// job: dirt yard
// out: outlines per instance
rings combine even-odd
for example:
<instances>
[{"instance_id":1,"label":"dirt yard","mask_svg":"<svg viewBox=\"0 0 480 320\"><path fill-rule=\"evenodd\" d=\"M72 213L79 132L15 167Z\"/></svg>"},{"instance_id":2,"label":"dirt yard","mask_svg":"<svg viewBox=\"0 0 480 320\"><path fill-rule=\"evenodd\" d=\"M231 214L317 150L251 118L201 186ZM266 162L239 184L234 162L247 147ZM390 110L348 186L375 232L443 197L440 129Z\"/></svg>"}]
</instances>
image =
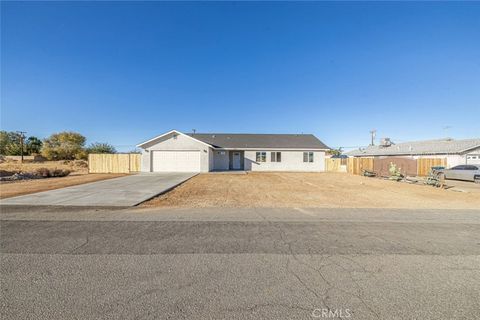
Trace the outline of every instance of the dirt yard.
<instances>
[{"instance_id":1,"label":"dirt yard","mask_svg":"<svg viewBox=\"0 0 480 320\"><path fill-rule=\"evenodd\" d=\"M27 162L21 163L18 161L5 161L0 164L0 171L13 172L33 172L37 169L41 168L56 169L70 170L72 172L71 175L80 174L88 174L88 163L85 161L80 161L76 160L74 161L54 161L32 162Z\"/></svg>"},{"instance_id":2,"label":"dirt yard","mask_svg":"<svg viewBox=\"0 0 480 320\"><path fill-rule=\"evenodd\" d=\"M480 198L477 193L464 193L434 188L429 186L408 184L340 173L250 173L248 174L200 174L168 193L146 202L142 206L171 207L308 207L353 208L408 208L431 209L480 209Z\"/></svg>"},{"instance_id":3,"label":"dirt yard","mask_svg":"<svg viewBox=\"0 0 480 320\"><path fill-rule=\"evenodd\" d=\"M28 194L43 191L51 190L76 185L123 176L126 174L82 174L80 175L72 175L65 177L60 177L40 179L5 182L0 182L0 199Z\"/></svg>"}]
</instances>

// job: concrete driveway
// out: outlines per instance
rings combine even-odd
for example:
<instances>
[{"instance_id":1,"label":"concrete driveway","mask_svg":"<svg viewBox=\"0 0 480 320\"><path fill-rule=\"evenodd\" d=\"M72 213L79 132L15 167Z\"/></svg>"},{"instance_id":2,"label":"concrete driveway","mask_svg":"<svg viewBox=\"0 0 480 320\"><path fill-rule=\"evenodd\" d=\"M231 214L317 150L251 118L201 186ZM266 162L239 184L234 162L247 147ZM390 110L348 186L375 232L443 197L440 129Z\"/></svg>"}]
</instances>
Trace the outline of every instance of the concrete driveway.
<instances>
[{"instance_id":1,"label":"concrete driveway","mask_svg":"<svg viewBox=\"0 0 480 320\"><path fill-rule=\"evenodd\" d=\"M22 196L5 199L0 202L3 205L52 205L75 206L134 206L157 195L165 192L189 179L198 173L141 173L139 174L107 180L80 185L69 187Z\"/></svg>"}]
</instances>

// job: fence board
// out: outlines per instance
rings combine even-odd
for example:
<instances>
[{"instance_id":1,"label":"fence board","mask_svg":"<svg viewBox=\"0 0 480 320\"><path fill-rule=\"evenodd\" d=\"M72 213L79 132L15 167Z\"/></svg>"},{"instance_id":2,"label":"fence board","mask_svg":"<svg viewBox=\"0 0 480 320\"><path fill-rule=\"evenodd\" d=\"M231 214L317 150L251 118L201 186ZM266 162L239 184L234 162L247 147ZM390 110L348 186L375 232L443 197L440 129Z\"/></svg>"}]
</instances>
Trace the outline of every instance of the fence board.
<instances>
[{"instance_id":1,"label":"fence board","mask_svg":"<svg viewBox=\"0 0 480 320\"><path fill-rule=\"evenodd\" d=\"M445 158L421 158L417 159L417 175L420 176L426 176L430 173L431 167L438 166L442 166L446 167L447 165L447 159Z\"/></svg>"},{"instance_id":2,"label":"fence board","mask_svg":"<svg viewBox=\"0 0 480 320\"><path fill-rule=\"evenodd\" d=\"M328 172L340 172L341 159L335 158L326 158L325 161L325 170Z\"/></svg>"},{"instance_id":3,"label":"fence board","mask_svg":"<svg viewBox=\"0 0 480 320\"><path fill-rule=\"evenodd\" d=\"M141 154L130 154L130 172L139 172L140 170Z\"/></svg>"},{"instance_id":4,"label":"fence board","mask_svg":"<svg viewBox=\"0 0 480 320\"><path fill-rule=\"evenodd\" d=\"M347 169L348 173L354 174L357 175L362 175L363 170L373 171L374 165L374 159L372 158L348 158L347 165Z\"/></svg>"},{"instance_id":5,"label":"fence board","mask_svg":"<svg viewBox=\"0 0 480 320\"><path fill-rule=\"evenodd\" d=\"M89 173L128 173L132 172L139 171L140 165L140 155L136 154L89 154L88 160L89 168Z\"/></svg>"}]
</instances>

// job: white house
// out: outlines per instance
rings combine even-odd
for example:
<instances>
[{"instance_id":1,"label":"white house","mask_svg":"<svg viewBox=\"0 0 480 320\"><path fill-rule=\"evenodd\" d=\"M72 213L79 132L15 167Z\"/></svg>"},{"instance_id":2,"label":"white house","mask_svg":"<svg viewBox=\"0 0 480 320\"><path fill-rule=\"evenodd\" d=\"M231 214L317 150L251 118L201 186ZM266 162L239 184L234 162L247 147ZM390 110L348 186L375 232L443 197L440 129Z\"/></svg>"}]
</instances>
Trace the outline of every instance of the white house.
<instances>
[{"instance_id":1,"label":"white house","mask_svg":"<svg viewBox=\"0 0 480 320\"><path fill-rule=\"evenodd\" d=\"M330 149L312 134L237 134L197 133L187 134L173 130L137 145L142 151L141 172L202 172L232 170L261 171L303 171L320 172L325 170L325 152Z\"/></svg>"},{"instance_id":2,"label":"white house","mask_svg":"<svg viewBox=\"0 0 480 320\"><path fill-rule=\"evenodd\" d=\"M376 157L380 158L387 157L403 157L415 159L422 158L446 158L448 167L465 164L480 164L480 138L458 140L447 138L445 139L428 140L418 141L414 141L395 144L388 139L384 139L380 145L376 146L371 146L351 151L345 154L351 157Z\"/></svg>"}]
</instances>

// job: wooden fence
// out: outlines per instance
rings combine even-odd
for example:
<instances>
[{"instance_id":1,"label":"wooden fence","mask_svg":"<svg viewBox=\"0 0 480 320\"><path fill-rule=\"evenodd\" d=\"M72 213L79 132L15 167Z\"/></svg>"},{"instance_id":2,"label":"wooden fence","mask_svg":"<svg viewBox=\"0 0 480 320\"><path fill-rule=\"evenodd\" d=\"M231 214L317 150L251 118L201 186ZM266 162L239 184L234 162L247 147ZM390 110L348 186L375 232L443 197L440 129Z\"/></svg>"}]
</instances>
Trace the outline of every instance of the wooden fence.
<instances>
[{"instance_id":1,"label":"wooden fence","mask_svg":"<svg viewBox=\"0 0 480 320\"><path fill-rule=\"evenodd\" d=\"M373 171L374 167L374 159L372 158L348 158L347 167L347 172L353 174L358 175L362 175L363 171L364 170Z\"/></svg>"},{"instance_id":2,"label":"wooden fence","mask_svg":"<svg viewBox=\"0 0 480 320\"><path fill-rule=\"evenodd\" d=\"M325 161L325 170L328 172L340 172L341 159L337 158L326 158Z\"/></svg>"},{"instance_id":3,"label":"wooden fence","mask_svg":"<svg viewBox=\"0 0 480 320\"><path fill-rule=\"evenodd\" d=\"M446 167L447 165L447 159L445 158L419 158L421 159L417 159L417 175L420 176L426 176L430 173L431 167L437 166L441 166Z\"/></svg>"},{"instance_id":4,"label":"wooden fence","mask_svg":"<svg viewBox=\"0 0 480 320\"><path fill-rule=\"evenodd\" d=\"M89 173L125 173L136 172L140 171L140 164L141 154L89 154L88 159L88 163Z\"/></svg>"},{"instance_id":5,"label":"wooden fence","mask_svg":"<svg viewBox=\"0 0 480 320\"><path fill-rule=\"evenodd\" d=\"M395 163L395 157L390 158L385 158L380 159L368 158L348 158L347 165L347 172L353 174L358 175L362 175L364 170L373 171L377 171L379 167L377 162L377 166L375 166L375 162L383 161L381 162L389 161ZM430 167L439 166L447 166L447 158L421 158L412 161L416 161L416 172L417 176L427 176L432 168ZM326 171L334 172L338 172L337 165L336 161L331 161L337 159L326 159Z\"/></svg>"}]
</instances>

